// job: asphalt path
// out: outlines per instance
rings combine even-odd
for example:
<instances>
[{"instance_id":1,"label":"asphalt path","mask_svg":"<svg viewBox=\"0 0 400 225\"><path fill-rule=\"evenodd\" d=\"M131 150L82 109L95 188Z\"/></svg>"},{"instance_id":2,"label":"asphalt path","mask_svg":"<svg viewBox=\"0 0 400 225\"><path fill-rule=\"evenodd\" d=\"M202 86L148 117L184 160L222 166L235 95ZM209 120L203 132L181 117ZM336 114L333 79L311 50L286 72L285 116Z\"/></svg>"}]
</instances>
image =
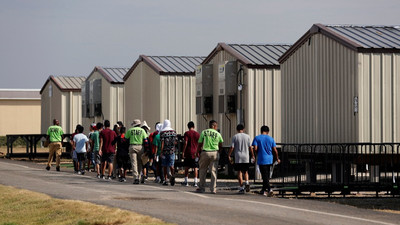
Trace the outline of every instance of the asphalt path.
<instances>
[{"instance_id":1,"label":"asphalt path","mask_svg":"<svg viewBox=\"0 0 400 225\"><path fill-rule=\"evenodd\" d=\"M299 199L269 198L255 194L238 195L237 191L223 190L218 190L217 194L205 193L195 193L195 187L184 187L179 184L173 187L156 184L150 181L145 184L133 185L130 178L126 183L96 179L94 173L87 173L83 176L73 174L71 170L66 169L56 173L53 166L51 171L45 171L44 166L29 162L0 159L0 184L16 187L47 194L56 198L78 200L129 210L161 219L168 222L180 224L286 224L349 224L353 225L380 224L400 224L400 215L375 211L321 201Z\"/></svg>"}]
</instances>

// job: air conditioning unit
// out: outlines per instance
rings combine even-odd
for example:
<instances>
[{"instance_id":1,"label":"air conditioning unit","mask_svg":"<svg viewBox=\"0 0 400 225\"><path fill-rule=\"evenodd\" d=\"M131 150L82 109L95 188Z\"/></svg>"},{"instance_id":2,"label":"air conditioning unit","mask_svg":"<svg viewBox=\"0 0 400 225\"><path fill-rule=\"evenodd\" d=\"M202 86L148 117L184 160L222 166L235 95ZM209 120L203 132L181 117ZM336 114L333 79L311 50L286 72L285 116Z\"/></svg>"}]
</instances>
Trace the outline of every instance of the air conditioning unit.
<instances>
[{"instance_id":1,"label":"air conditioning unit","mask_svg":"<svg viewBox=\"0 0 400 225\"><path fill-rule=\"evenodd\" d=\"M236 61L228 61L224 63L219 65L218 70L218 79L219 83L218 84L219 102L218 107L219 105L218 113L236 113L237 91L237 65Z\"/></svg>"},{"instance_id":2,"label":"air conditioning unit","mask_svg":"<svg viewBox=\"0 0 400 225\"><path fill-rule=\"evenodd\" d=\"M93 99L94 115L95 117L102 116L102 80L100 79L95 79L97 80L93 80L93 86L92 84L93 90L92 95L93 93Z\"/></svg>"},{"instance_id":3,"label":"air conditioning unit","mask_svg":"<svg viewBox=\"0 0 400 225\"><path fill-rule=\"evenodd\" d=\"M82 117L85 118L87 117L86 104L86 84L84 81L81 86L81 94L82 102L81 100L82 107L81 109L82 113Z\"/></svg>"},{"instance_id":4,"label":"air conditioning unit","mask_svg":"<svg viewBox=\"0 0 400 225\"><path fill-rule=\"evenodd\" d=\"M205 65L201 65L196 67L196 114L212 114L213 110L213 106L212 108L213 102L213 65L211 64L207 64Z\"/></svg>"}]
</instances>

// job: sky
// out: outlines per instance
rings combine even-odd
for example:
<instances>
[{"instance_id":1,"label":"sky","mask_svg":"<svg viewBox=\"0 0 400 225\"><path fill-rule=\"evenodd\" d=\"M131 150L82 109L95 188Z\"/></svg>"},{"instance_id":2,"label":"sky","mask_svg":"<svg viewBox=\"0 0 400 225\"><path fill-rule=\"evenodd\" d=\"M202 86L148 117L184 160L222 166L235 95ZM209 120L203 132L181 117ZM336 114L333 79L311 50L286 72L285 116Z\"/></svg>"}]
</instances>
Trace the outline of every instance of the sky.
<instances>
[{"instance_id":1,"label":"sky","mask_svg":"<svg viewBox=\"0 0 400 225\"><path fill-rule=\"evenodd\" d=\"M40 89L50 75L59 76L88 76L96 66L131 67L141 54L165 56L207 56L220 42L242 44L294 44L314 23L331 24L377 25L400 25L400 0L246 0L202 0L198 1L186 0L27 0L0 0L0 88L13 89Z\"/></svg>"}]
</instances>

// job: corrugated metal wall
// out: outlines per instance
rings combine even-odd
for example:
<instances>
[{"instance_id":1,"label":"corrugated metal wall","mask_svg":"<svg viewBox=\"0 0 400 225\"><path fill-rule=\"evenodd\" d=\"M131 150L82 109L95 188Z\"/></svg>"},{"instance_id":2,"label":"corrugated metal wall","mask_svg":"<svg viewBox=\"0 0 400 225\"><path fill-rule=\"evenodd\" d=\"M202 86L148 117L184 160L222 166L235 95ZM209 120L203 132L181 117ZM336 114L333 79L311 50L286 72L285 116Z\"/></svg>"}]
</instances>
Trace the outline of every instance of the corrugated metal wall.
<instances>
[{"instance_id":1,"label":"corrugated metal wall","mask_svg":"<svg viewBox=\"0 0 400 225\"><path fill-rule=\"evenodd\" d=\"M357 131L356 127L358 114L354 114L354 97L357 96L357 53L347 48L333 40L321 34L317 34L313 36L297 50L281 65L282 75L282 142L287 143L302 143L357 142Z\"/></svg>"},{"instance_id":2,"label":"corrugated metal wall","mask_svg":"<svg viewBox=\"0 0 400 225\"><path fill-rule=\"evenodd\" d=\"M244 92L244 105L245 121L248 133L252 138L260 134L260 129L262 125L267 125L270 129L270 135L274 138L276 142L281 142L281 74L279 69L247 69L245 75L245 80L246 80Z\"/></svg>"},{"instance_id":3,"label":"corrugated metal wall","mask_svg":"<svg viewBox=\"0 0 400 225\"><path fill-rule=\"evenodd\" d=\"M104 118L100 116L92 118L83 118L82 123L85 129L85 133L89 132L89 127L91 123L103 122L106 119L111 122L111 128L119 121L124 121L124 84L112 84L107 81L99 72L95 71L88 80L92 80L101 79L102 81L101 85L102 85L101 89L102 95L102 111Z\"/></svg>"},{"instance_id":4,"label":"corrugated metal wall","mask_svg":"<svg viewBox=\"0 0 400 225\"><path fill-rule=\"evenodd\" d=\"M171 120L172 127L176 130L178 134L183 134L187 130L187 126L186 126L189 121L197 122L195 111L195 76L167 75L169 76L161 75L160 78L160 98L161 110L160 121L167 119Z\"/></svg>"},{"instance_id":5,"label":"corrugated metal wall","mask_svg":"<svg viewBox=\"0 0 400 225\"><path fill-rule=\"evenodd\" d=\"M62 92L51 80L44 89L41 96L41 132L46 133L49 126L53 125L53 119L58 119L65 133L73 133L77 124L82 124L81 103L81 96L80 92L72 92L68 91ZM53 96L49 97L49 88L50 84L52 87L52 95Z\"/></svg>"},{"instance_id":6,"label":"corrugated metal wall","mask_svg":"<svg viewBox=\"0 0 400 225\"><path fill-rule=\"evenodd\" d=\"M360 121L358 126L359 132L359 142L400 142L400 102L400 93L399 89L400 85L400 73L399 69L400 63L400 54L380 53L358 53L359 99L359 115Z\"/></svg>"},{"instance_id":7,"label":"corrugated metal wall","mask_svg":"<svg viewBox=\"0 0 400 225\"><path fill-rule=\"evenodd\" d=\"M280 69L249 69L244 66L243 106L246 132L253 138L260 133L260 127L263 125L267 125L270 127L271 131L270 135L279 143L281 139L281 106ZM208 64L213 64L213 115L207 115L206 117L207 121L215 118L219 124L219 127L224 140L224 145L226 146L230 145L232 136L236 133L237 119L237 114L226 114L218 113L218 108L219 104L218 99L219 94L218 83L218 65L223 63L226 61L236 61L237 59L225 51L218 52L215 56ZM198 129L200 131L208 127L208 124L202 115L198 115L197 118L199 122Z\"/></svg>"},{"instance_id":8,"label":"corrugated metal wall","mask_svg":"<svg viewBox=\"0 0 400 225\"><path fill-rule=\"evenodd\" d=\"M166 118L171 121L172 128L176 130L178 134L183 134L187 129L187 123L193 120L196 124L197 119L195 115L195 76L167 75L159 75L144 62L140 62L139 64L125 82L125 94L126 104L125 108L127 124L129 124L135 119L145 120L151 128L151 131L154 131L154 126L156 122L163 122Z\"/></svg>"}]
</instances>

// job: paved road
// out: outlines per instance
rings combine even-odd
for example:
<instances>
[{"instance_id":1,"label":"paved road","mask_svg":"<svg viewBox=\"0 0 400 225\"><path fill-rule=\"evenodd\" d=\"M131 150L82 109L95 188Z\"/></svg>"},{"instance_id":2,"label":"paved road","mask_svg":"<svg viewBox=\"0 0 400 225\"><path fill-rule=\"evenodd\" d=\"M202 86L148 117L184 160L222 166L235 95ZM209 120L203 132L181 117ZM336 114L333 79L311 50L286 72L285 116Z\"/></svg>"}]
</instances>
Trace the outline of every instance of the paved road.
<instances>
[{"instance_id":1,"label":"paved road","mask_svg":"<svg viewBox=\"0 0 400 225\"><path fill-rule=\"evenodd\" d=\"M330 203L308 200L273 198L268 198L254 194L239 195L232 191L222 190L215 195L206 193L202 194L195 193L193 187L171 186L165 187L151 182L143 185L134 185L130 183L122 183L115 181L106 181L95 178L93 172L86 176L75 175L68 171L57 172L53 170L45 171L44 166L29 162L15 161L0 158L0 184L13 186L47 194L55 198L79 200L130 210L162 219L166 221L181 224L296 224L350 224L354 225L379 224L400 224L400 215L378 212Z\"/></svg>"}]
</instances>

